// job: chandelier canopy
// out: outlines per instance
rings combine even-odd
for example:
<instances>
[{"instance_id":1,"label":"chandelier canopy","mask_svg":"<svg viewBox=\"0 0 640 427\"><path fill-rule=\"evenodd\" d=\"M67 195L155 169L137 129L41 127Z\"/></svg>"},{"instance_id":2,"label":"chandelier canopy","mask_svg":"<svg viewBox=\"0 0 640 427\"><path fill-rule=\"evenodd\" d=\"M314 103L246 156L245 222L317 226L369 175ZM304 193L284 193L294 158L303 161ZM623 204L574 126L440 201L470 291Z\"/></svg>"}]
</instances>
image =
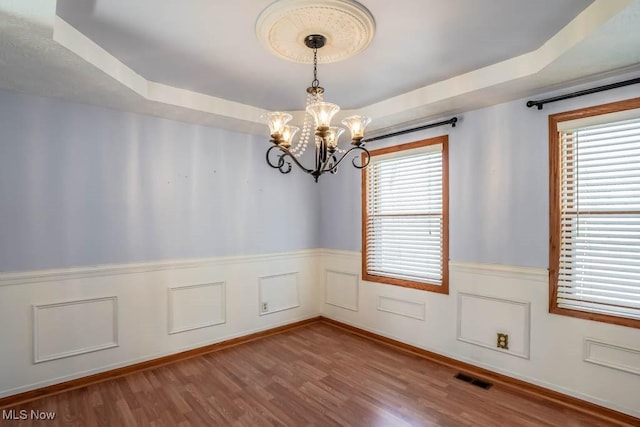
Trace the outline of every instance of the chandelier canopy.
<instances>
[{"instance_id":1,"label":"chandelier canopy","mask_svg":"<svg viewBox=\"0 0 640 427\"><path fill-rule=\"evenodd\" d=\"M256 29L259 39L276 55L298 62L306 62L309 55L300 50L298 42L286 39L291 33L290 22L307 23L310 32L301 37L305 49L312 54L313 66L313 80L307 91L305 117L300 138L293 144L300 128L288 124L292 119L292 115L286 112L265 112L261 117L269 126L271 147L266 152L267 164L285 174L291 172L293 163L305 172L313 176L316 182L321 175L327 172L336 173L339 164L350 154L362 154L351 159L354 167L361 169L368 165L370 156L363 142L364 132L371 119L360 115L353 115L342 120L342 124L350 130L352 147L344 150L338 147L340 137L346 129L331 125L331 120L340 109L338 105L324 101L324 90L318 79L318 50L327 45L327 36L337 44L329 47L329 58L324 62L332 62L354 55L366 47L373 36L374 22L368 10L358 3L350 0L326 0L322 1L296 0L282 0L271 4L259 17ZM300 159L307 147L310 138L315 142L315 163L313 167L304 167ZM338 46L341 41L345 46Z\"/></svg>"}]
</instances>

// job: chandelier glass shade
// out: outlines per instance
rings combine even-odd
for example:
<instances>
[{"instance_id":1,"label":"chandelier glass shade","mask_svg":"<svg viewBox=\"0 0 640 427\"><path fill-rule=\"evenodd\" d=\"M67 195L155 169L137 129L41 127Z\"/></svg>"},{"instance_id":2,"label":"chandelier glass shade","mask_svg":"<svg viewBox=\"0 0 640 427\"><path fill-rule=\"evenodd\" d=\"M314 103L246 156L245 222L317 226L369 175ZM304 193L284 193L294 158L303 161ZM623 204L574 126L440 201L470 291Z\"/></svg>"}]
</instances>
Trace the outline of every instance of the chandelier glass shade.
<instances>
[{"instance_id":1,"label":"chandelier glass shade","mask_svg":"<svg viewBox=\"0 0 640 427\"><path fill-rule=\"evenodd\" d=\"M297 144L292 148L293 141L300 128L288 125L292 118L291 114L284 112L267 112L262 115L262 119L266 122L269 128L272 146L266 151L266 160L269 165L284 174L291 172L294 163L305 172L313 176L316 182L323 173L336 173L338 166L344 158L351 154L362 154L352 157L352 165L359 169L365 168L369 163L370 155L363 142L365 128L371 122L370 118L356 115L345 118L341 123L350 130L352 147L347 150L338 148L339 139L346 129L331 125L332 118L341 110L338 105L323 101L324 88L320 87L317 75L317 50L325 45L326 37L315 34L305 37L305 45L313 50L314 78L311 85L307 90L307 103L305 111L305 118L301 135ZM300 159L306 148L312 132L315 143L315 165L311 168L303 166Z\"/></svg>"}]
</instances>

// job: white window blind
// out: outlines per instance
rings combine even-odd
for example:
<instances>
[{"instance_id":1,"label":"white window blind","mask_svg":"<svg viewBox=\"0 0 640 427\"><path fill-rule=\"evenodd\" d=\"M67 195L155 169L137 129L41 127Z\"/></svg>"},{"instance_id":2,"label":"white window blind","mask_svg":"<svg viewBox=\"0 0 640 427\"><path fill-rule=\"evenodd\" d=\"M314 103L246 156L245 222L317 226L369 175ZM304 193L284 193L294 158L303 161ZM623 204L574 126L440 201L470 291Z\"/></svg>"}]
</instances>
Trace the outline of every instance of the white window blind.
<instances>
[{"instance_id":1,"label":"white window blind","mask_svg":"<svg viewBox=\"0 0 640 427\"><path fill-rule=\"evenodd\" d=\"M443 275L443 258L442 254L443 240L443 165L442 144L436 144L426 147L404 151L390 155L374 156L367 170L367 201L366 268L368 274L437 285L442 285Z\"/></svg>"},{"instance_id":2,"label":"white window blind","mask_svg":"<svg viewBox=\"0 0 640 427\"><path fill-rule=\"evenodd\" d=\"M640 319L640 118L560 130L561 151L560 226L560 256L557 297L557 307L636 319Z\"/></svg>"}]
</instances>

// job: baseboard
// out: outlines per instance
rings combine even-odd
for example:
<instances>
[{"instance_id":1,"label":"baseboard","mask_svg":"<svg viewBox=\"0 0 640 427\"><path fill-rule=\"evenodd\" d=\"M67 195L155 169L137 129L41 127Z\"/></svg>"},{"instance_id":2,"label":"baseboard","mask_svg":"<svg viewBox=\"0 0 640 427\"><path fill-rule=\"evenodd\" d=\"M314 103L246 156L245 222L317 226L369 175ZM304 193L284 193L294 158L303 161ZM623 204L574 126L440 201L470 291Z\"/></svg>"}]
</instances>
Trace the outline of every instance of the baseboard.
<instances>
[{"instance_id":1,"label":"baseboard","mask_svg":"<svg viewBox=\"0 0 640 427\"><path fill-rule=\"evenodd\" d=\"M469 374L509 389L509 390L528 397L533 397L550 401L581 412L604 421L623 426L640 426L640 419L627 414L570 396L521 380L445 356L396 340L347 324L323 316L319 319L324 323L358 335L364 338L390 346L394 348L452 368L462 370Z\"/></svg>"},{"instance_id":2,"label":"baseboard","mask_svg":"<svg viewBox=\"0 0 640 427\"><path fill-rule=\"evenodd\" d=\"M154 368L182 360L214 352L294 329L320 321L321 317L317 316L311 318L253 333L239 337L181 352L122 367L44 387L5 397L0 399L0 409L21 404L52 395L84 387L126 375Z\"/></svg>"}]
</instances>

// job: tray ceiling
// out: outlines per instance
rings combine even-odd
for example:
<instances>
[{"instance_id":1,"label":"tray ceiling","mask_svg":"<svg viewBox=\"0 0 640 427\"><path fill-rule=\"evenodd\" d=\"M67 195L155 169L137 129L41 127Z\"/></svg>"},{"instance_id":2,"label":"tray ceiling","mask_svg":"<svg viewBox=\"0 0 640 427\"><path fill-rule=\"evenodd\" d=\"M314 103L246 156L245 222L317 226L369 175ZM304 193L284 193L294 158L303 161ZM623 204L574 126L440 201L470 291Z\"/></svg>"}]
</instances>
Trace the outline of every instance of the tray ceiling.
<instances>
[{"instance_id":1,"label":"tray ceiling","mask_svg":"<svg viewBox=\"0 0 640 427\"><path fill-rule=\"evenodd\" d=\"M304 106L305 90L312 77L311 65L290 62L270 54L258 41L255 31L256 19L272 0L219 1L193 0L160 3L153 0L58 0L53 10L50 0L32 0L28 6L11 0L0 0L0 87L58 97L237 130L257 132L261 110L299 110ZM587 81L615 71L635 69L640 63L640 0L481 0L404 0L392 3L386 0L360 0L376 19L376 33L370 45L361 53L344 61L319 65L319 78L326 91L325 99L374 116L374 129L451 113L516 98L568 82Z\"/></svg>"}]
</instances>

